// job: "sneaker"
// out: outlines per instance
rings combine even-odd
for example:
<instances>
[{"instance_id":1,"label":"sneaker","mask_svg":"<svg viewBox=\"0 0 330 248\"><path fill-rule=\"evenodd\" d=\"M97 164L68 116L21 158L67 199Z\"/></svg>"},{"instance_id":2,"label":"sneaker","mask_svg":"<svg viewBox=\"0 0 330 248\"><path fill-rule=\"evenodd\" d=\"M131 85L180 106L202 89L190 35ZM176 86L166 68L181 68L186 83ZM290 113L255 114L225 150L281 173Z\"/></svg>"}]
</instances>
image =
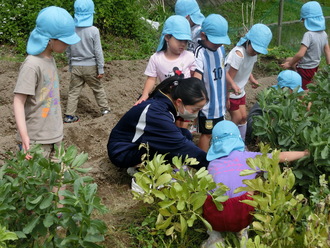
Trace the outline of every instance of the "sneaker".
<instances>
[{"instance_id":1,"label":"sneaker","mask_svg":"<svg viewBox=\"0 0 330 248\"><path fill-rule=\"evenodd\" d=\"M110 113L110 110L104 110L100 112L102 113L100 114L105 115Z\"/></svg>"},{"instance_id":2,"label":"sneaker","mask_svg":"<svg viewBox=\"0 0 330 248\"><path fill-rule=\"evenodd\" d=\"M73 123L79 121L79 117L77 116L65 115L64 119L64 123Z\"/></svg>"},{"instance_id":3,"label":"sneaker","mask_svg":"<svg viewBox=\"0 0 330 248\"><path fill-rule=\"evenodd\" d=\"M214 231L207 231L208 235L209 233L209 238L206 240L201 244L201 248L223 248L225 247L225 243L223 237L222 239L221 233L213 230Z\"/></svg>"},{"instance_id":4,"label":"sneaker","mask_svg":"<svg viewBox=\"0 0 330 248\"><path fill-rule=\"evenodd\" d=\"M134 177L134 174L140 171L135 167L128 167L127 170L127 174L131 176L132 177Z\"/></svg>"}]
</instances>

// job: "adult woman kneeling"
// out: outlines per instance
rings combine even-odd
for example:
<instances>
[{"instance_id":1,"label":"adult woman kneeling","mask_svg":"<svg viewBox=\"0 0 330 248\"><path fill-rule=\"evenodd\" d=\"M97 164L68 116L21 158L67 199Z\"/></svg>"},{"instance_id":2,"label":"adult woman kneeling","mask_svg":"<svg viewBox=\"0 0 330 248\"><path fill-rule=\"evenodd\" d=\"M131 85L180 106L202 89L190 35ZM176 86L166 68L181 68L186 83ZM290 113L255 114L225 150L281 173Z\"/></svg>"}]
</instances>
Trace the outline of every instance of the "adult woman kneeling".
<instances>
[{"instance_id":1,"label":"adult woman kneeling","mask_svg":"<svg viewBox=\"0 0 330 248\"><path fill-rule=\"evenodd\" d=\"M206 153L195 145L192 140L192 136L188 130L176 126L175 122L178 116L186 120L194 120L197 116L200 109L208 102L207 93L204 84L198 78L192 78L182 79L177 74L175 76L168 78L158 85L147 100L131 108L119 121L111 132L107 146L109 158L115 166L125 168L134 167L141 163L141 156L146 153L146 148L139 149L140 144L144 143L149 145L149 153L152 158L155 153L162 154L167 154L166 158L170 161L173 156L187 156L198 159L199 164L194 168L207 167Z\"/></svg>"}]
</instances>

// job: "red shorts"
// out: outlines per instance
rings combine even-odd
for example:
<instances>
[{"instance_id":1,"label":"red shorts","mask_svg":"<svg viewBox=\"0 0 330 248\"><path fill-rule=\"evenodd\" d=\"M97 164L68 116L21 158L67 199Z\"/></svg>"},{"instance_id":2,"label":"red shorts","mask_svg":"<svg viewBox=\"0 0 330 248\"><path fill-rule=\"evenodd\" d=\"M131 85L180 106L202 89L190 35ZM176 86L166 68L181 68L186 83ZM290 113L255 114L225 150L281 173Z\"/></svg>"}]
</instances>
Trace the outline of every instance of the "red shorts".
<instances>
[{"instance_id":1,"label":"red shorts","mask_svg":"<svg viewBox=\"0 0 330 248\"><path fill-rule=\"evenodd\" d=\"M318 70L318 67L315 68L311 69L309 69L297 68L297 72L299 73L302 78L302 88L305 90L307 90L307 84L311 83L313 78L315 74Z\"/></svg>"},{"instance_id":2,"label":"red shorts","mask_svg":"<svg viewBox=\"0 0 330 248\"><path fill-rule=\"evenodd\" d=\"M242 98L236 99L230 98L230 106L229 111L233 111L238 110L240 105L246 105L246 96L245 94Z\"/></svg>"},{"instance_id":3,"label":"red shorts","mask_svg":"<svg viewBox=\"0 0 330 248\"><path fill-rule=\"evenodd\" d=\"M209 194L203 206L203 215L205 219L209 222L214 230L221 232L227 232L225 231L234 232L238 232L249 225L252 221L253 217L251 214L255 209L251 206L241 202L240 201L248 199L251 200L253 199L246 193L240 196L232 198L229 198L226 202L222 203L224 208L223 207L223 211L218 211L215 205L212 200L212 198Z\"/></svg>"}]
</instances>

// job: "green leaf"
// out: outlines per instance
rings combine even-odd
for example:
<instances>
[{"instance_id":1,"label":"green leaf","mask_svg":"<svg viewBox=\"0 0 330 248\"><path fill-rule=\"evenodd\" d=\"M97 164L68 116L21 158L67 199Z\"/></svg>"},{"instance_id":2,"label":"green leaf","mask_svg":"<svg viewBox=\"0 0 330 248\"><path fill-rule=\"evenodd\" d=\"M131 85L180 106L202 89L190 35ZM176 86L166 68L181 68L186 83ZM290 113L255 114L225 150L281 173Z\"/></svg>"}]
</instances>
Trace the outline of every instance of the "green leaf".
<instances>
[{"instance_id":1,"label":"green leaf","mask_svg":"<svg viewBox=\"0 0 330 248\"><path fill-rule=\"evenodd\" d=\"M193 195L196 196L193 198L191 202L193 206L193 211L197 211L196 210L201 208L204 204L207 197L208 196L203 193L198 193Z\"/></svg>"},{"instance_id":2,"label":"green leaf","mask_svg":"<svg viewBox=\"0 0 330 248\"><path fill-rule=\"evenodd\" d=\"M156 189L152 189L151 192L158 198L162 200L164 200L166 197L164 193L160 190Z\"/></svg>"},{"instance_id":3,"label":"green leaf","mask_svg":"<svg viewBox=\"0 0 330 248\"><path fill-rule=\"evenodd\" d=\"M168 237L169 236L173 234L174 230L174 226L173 226L169 228L168 228L165 233Z\"/></svg>"},{"instance_id":4,"label":"green leaf","mask_svg":"<svg viewBox=\"0 0 330 248\"><path fill-rule=\"evenodd\" d=\"M180 211L183 211L185 208L185 201L183 200L179 200L177 205L177 209Z\"/></svg>"},{"instance_id":5,"label":"green leaf","mask_svg":"<svg viewBox=\"0 0 330 248\"><path fill-rule=\"evenodd\" d=\"M83 164L88 160L88 154L86 153L83 153L79 154L79 155L75 157L74 161L72 163L72 167L79 167Z\"/></svg>"},{"instance_id":6,"label":"green leaf","mask_svg":"<svg viewBox=\"0 0 330 248\"><path fill-rule=\"evenodd\" d=\"M88 242L97 243L95 242L100 242L104 241L104 236L99 234L98 235L94 234L93 235L89 234L87 234L84 239L84 241Z\"/></svg>"},{"instance_id":7,"label":"green leaf","mask_svg":"<svg viewBox=\"0 0 330 248\"><path fill-rule=\"evenodd\" d=\"M244 176L251 175L256 173L256 171L252 170L243 170L240 172L240 176Z\"/></svg>"},{"instance_id":8,"label":"green leaf","mask_svg":"<svg viewBox=\"0 0 330 248\"><path fill-rule=\"evenodd\" d=\"M54 220L56 220L56 219L53 214L48 214L50 213L46 214L45 219L43 221L43 225L48 228L54 224Z\"/></svg>"},{"instance_id":9,"label":"green leaf","mask_svg":"<svg viewBox=\"0 0 330 248\"><path fill-rule=\"evenodd\" d=\"M45 209L49 207L52 203L54 196L52 192L51 192L47 194L49 195L48 196L44 198L39 207L41 209Z\"/></svg>"},{"instance_id":10,"label":"green leaf","mask_svg":"<svg viewBox=\"0 0 330 248\"><path fill-rule=\"evenodd\" d=\"M254 221L252 224L254 229L258 231L262 231L263 232L264 231L264 227L263 226L260 222Z\"/></svg>"},{"instance_id":11,"label":"green leaf","mask_svg":"<svg viewBox=\"0 0 330 248\"><path fill-rule=\"evenodd\" d=\"M18 237L18 238L22 239L27 238L27 237L24 232L19 231L15 231L15 233Z\"/></svg>"},{"instance_id":12,"label":"green leaf","mask_svg":"<svg viewBox=\"0 0 330 248\"><path fill-rule=\"evenodd\" d=\"M176 201L174 200L166 200L168 201L163 201L158 203L161 208L166 208L174 204L175 204Z\"/></svg>"},{"instance_id":13,"label":"green leaf","mask_svg":"<svg viewBox=\"0 0 330 248\"><path fill-rule=\"evenodd\" d=\"M157 180L155 186L157 187L161 185L164 185L171 181L172 177L170 174L166 173L164 174L162 174Z\"/></svg>"},{"instance_id":14,"label":"green leaf","mask_svg":"<svg viewBox=\"0 0 330 248\"><path fill-rule=\"evenodd\" d=\"M31 201L28 202L35 205L38 204L42 199L42 195L39 196L35 199Z\"/></svg>"},{"instance_id":15,"label":"green leaf","mask_svg":"<svg viewBox=\"0 0 330 248\"><path fill-rule=\"evenodd\" d=\"M40 217L39 215L37 218L35 218L31 221L23 228L23 232L26 234L30 234L33 230L39 221Z\"/></svg>"},{"instance_id":16,"label":"green leaf","mask_svg":"<svg viewBox=\"0 0 330 248\"><path fill-rule=\"evenodd\" d=\"M158 230L162 229L166 229L171 223L172 219L172 216L168 218L164 221L160 223L157 223L156 221L156 229Z\"/></svg>"},{"instance_id":17,"label":"green leaf","mask_svg":"<svg viewBox=\"0 0 330 248\"><path fill-rule=\"evenodd\" d=\"M181 238L183 238L187 230L187 222L185 218L181 215L180 216L180 222L181 234Z\"/></svg>"}]
</instances>

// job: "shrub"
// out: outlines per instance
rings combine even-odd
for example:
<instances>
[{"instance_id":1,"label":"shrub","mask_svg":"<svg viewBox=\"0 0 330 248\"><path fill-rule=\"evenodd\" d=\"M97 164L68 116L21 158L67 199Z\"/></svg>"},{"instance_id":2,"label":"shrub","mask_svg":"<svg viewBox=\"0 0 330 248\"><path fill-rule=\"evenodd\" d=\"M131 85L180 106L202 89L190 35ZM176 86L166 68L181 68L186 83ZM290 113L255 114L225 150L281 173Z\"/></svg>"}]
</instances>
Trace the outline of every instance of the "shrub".
<instances>
[{"instance_id":1,"label":"shrub","mask_svg":"<svg viewBox=\"0 0 330 248\"><path fill-rule=\"evenodd\" d=\"M258 101L263 111L263 115L253 117L253 133L261 141L269 144L275 148L280 148L283 150L303 150L308 149L311 155L298 161L294 164L293 171L297 179L297 183L302 191L307 194L309 186L314 184L318 184L317 179L320 175L324 174L329 175L330 171L330 163L329 159L330 145L329 135L330 129L330 104L329 100L330 88L330 76L329 78L330 67L328 67L318 73L315 77L316 83L309 86L310 91L301 99L301 93L293 92L292 94L287 90L280 90L273 88L267 89L260 93L258 97ZM312 103L310 110L306 110L309 103Z\"/></svg>"},{"instance_id":2,"label":"shrub","mask_svg":"<svg viewBox=\"0 0 330 248\"><path fill-rule=\"evenodd\" d=\"M103 221L91 218L94 210L98 210L103 214L106 210L105 206L100 202L100 198L96 196L97 190L97 184L91 183L93 179L87 176L80 176L79 173L86 173L89 169L81 167L87 159L87 154L84 153L77 155L77 149L71 145L65 152L63 145L56 153L59 163L53 162L44 158L38 145L30 151L33 156L32 160L25 160L25 154L19 152L15 158L14 154L0 169L0 225L6 227L11 231L15 232L19 239L11 243L18 247L66 247L70 246L75 247L100 247L97 243L103 241L105 232L108 229ZM59 190L65 185L66 185L66 190ZM60 201L60 196L66 197ZM63 207L58 206L63 203ZM61 227L61 231L57 230Z\"/></svg>"}]
</instances>

